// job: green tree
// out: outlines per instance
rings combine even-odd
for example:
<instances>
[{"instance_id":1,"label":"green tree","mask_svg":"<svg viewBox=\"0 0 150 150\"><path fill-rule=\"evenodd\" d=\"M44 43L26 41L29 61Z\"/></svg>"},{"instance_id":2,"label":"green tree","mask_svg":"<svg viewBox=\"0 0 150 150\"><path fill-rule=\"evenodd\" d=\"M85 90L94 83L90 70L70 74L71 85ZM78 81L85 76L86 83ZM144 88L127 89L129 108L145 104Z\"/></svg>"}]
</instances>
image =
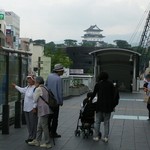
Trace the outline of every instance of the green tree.
<instances>
[{"instance_id":1,"label":"green tree","mask_svg":"<svg viewBox=\"0 0 150 150\"><path fill-rule=\"evenodd\" d=\"M117 47L113 44L109 44L107 43L105 47L108 48L114 48Z\"/></svg>"},{"instance_id":2,"label":"green tree","mask_svg":"<svg viewBox=\"0 0 150 150\"><path fill-rule=\"evenodd\" d=\"M60 50L56 50L53 54L52 52L51 58L52 62L52 68L53 68L55 64L60 63L65 67L70 67L72 64L72 60L71 60L63 49L58 49Z\"/></svg>"},{"instance_id":3,"label":"green tree","mask_svg":"<svg viewBox=\"0 0 150 150\"><path fill-rule=\"evenodd\" d=\"M49 42L51 43L46 44L44 48L44 55L48 57L51 57L51 64L52 68L53 68L55 64L60 63L65 67L70 67L72 63L72 61L68 56L64 49L60 48L58 49L57 50L55 46L56 46L54 42Z\"/></svg>"},{"instance_id":4,"label":"green tree","mask_svg":"<svg viewBox=\"0 0 150 150\"><path fill-rule=\"evenodd\" d=\"M54 42L48 42L50 43L45 44L44 49L44 55L46 56L50 56L52 53L53 52L56 50L56 46Z\"/></svg>"},{"instance_id":5,"label":"green tree","mask_svg":"<svg viewBox=\"0 0 150 150\"><path fill-rule=\"evenodd\" d=\"M94 42L88 41L83 41L82 46L85 47L95 47L96 46L96 42L92 41Z\"/></svg>"},{"instance_id":6,"label":"green tree","mask_svg":"<svg viewBox=\"0 0 150 150\"><path fill-rule=\"evenodd\" d=\"M115 39L114 44L115 42L118 48L122 48L126 49L131 48L131 47L130 43L129 45L127 41L123 40L116 40Z\"/></svg>"},{"instance_id":7,"label":"green tree","mask_svg":"<svg viewBox=\"0 0 150 150\"><path fill-rule=\"evenodd\" d=\"M68 47L73 46L77 46L77 41L75 40L70 39L66 39L65 41L64 39L64 44Z\"/></svg>"},{"instance_id":8,"label":"green tree","mask_svg":"<svg viewBox=\"0 0 150 150\"><path fill-rule=\"evenodd\" d=\"M45 45L45 40L43 38L42 40L40 39L36 40L33 41L33 42L40 45Z\"/></svg>"}]
</instances>

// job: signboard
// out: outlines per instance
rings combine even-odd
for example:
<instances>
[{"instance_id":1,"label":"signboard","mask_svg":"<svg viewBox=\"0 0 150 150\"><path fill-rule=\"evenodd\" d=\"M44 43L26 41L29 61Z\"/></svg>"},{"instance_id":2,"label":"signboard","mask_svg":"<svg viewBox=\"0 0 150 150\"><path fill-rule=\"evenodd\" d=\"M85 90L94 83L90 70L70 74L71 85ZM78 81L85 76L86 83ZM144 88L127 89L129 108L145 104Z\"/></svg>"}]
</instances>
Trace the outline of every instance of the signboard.
<instances>
[{"instance_id":1,"label":"signboard","mask_svg":"<svg viewBox=\"0 0 150 150\"><path fill-rule=\"evenodd\" d=\"M79 75L84 74L84 70L82 69L70 69L70 75L73 74L81 74Z\"/></svg>"},{"instance_id":2,"label":"signboard","mask_svg":"<svg viewBox=\"0 0 150 150\"><path fill-rule=\"evenodd\" d=\"M4 20L4 14L0 14L0 20Z\"/></svg>"}]
</instances>

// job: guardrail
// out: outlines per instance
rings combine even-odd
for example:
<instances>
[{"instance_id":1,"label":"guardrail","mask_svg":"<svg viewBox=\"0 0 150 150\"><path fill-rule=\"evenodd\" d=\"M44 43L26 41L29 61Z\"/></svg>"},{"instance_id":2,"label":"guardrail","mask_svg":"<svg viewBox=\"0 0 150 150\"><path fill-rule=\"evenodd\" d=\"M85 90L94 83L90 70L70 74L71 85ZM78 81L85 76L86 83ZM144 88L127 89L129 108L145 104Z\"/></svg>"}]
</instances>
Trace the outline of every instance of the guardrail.
<instances>
[{"instance_id":1,"label":"guardrail","mask_svg":"<svg viewBox=\"0 0 150 150\"><path fill-rule=\"evenodd\" d=\"M94 81L93 76L87 75L72 75L68 77L62 77L63 83L63 97L65 98L67 97L80 95L92 89L93 89Z\"/></svg>"},{"instance_id":2,"label":"guardrail","mask_svg":"<svg viewBox=\"0 0 150 150\"><path fill-rule=\"evenodd\" d=\"M71 76L67 77L62 77L63 87L63 95L64 99L68 99L66 98L73 96L77 96L85 93L89 91L90 88L91 90L93 83L93 77L91 76ZM22 103L22 97L17 97L13 99L8 103L9 109L9 125L14 124L16 119L15 119L17 114L17 119L19 115L20 116L18 122L19 125L21 120L22 124L25 124L25 120L22 111L20 111L21 106L20 106ZM2 115L3 110L3 106L1 103L0 108L0 129L2 129L2 120L3 116ZM21 127L20 125L18 126L15 125L15 128L19 128ZM15 104L17 103L15 102L21 102L19 103ZM8 133L6 134L9 134L9 130ZM19 98L21 99L16 99Z\"/></svg>"}]
</instances>

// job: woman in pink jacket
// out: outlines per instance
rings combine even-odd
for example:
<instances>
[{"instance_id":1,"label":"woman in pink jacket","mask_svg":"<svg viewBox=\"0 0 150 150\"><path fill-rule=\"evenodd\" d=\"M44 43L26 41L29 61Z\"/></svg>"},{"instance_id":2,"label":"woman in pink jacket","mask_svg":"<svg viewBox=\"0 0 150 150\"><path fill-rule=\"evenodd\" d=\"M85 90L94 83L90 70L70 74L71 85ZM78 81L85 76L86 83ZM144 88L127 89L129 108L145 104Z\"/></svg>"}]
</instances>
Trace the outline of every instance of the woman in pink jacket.
<instances>
[{"instance_id":1,"label":"woman in pink jacket","mask_svg":"<svg viewBox=\"0 0 150 150\"><path fill-rule=\"evenodd\" d=\"M36 77L35 82L36 88L34 92L34 102L37 103L38 114L38 118L37 133L36 139L31 142L28 142L29 145L38 146L45 148L50 148L52 147L50 143L50 139L48 127L48 119L49 115L53 113L51 109L50 109L48 105L45 101L49 102L48 101L49 97L47 96L49 96L45 86L44 87L44 82L43 78L39 76L40 77ZM41 144L42 137L42 133L44 133L44 142L45 143Z\"/></svg>"}]
</instances>

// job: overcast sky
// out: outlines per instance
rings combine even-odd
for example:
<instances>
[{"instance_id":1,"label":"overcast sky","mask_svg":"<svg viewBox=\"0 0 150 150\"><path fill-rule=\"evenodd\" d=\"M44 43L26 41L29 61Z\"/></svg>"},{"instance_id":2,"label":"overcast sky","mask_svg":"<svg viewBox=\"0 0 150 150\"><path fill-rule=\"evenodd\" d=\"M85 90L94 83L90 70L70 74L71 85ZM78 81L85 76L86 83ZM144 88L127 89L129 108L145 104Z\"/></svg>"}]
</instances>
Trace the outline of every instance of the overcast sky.
<instances>
[{"instance_id":1,"label":"overcast sky","mask_svg":"<svg viewBox=\"0 0 150 150\"><path fill-rule=\"evenodd\" d=\"M85 33L84 30L95 24L101 29L103 30L102 33L105 37L103 40L104 42L113 43L113 41L118 39L125 40L132 44L133 43L138 43L145 24L149 9L150 9L150 0L0 0L0 9L4 9L6 11L12 11L17 14L20 18L20 29L21 37L31 38L34 40L41 39L45 39L47 43L53 41L56 43L62 42L66 39L73 39L79 41L77 42L83 41L81 37Z\"/></svg>"}]
</instances>

